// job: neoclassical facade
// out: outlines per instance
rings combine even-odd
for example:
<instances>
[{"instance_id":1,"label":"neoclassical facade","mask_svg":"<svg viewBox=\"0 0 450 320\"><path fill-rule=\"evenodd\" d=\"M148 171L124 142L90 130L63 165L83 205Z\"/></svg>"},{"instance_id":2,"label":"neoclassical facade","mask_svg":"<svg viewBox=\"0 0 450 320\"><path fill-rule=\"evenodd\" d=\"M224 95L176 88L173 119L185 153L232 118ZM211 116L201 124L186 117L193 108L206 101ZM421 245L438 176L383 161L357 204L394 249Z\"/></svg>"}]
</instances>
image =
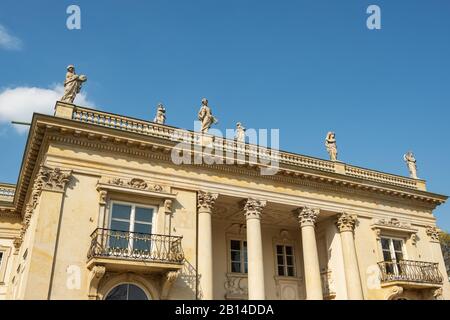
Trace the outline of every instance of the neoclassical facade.
<instances>
[{"instance_id":1,"label":"neoclassical facade","mask_svg":"<svg viewBox=\"0 0 450 320\"><path fill-rule=\"evenodd\" d=\"M198 139L196 133L155 122L145 121L77 106L66 102L56 102L54 116L34 114L17 185L0 184L0 299L318 299L450 299L450 288L441 250L433 210L448 198L428 191L424 180L399 176L358 167L339 161L329 161L286 152L277 152L277 172L270 175L261 174L262 163L251 160L253 156L273 157L272 151L237 140L230 140L206 135ZM187 154L188 159L202 158L205 145L211 145L226 152L192 163L173 163L174 155L181 153L180 142L194 147ZM239 155L244 161L233 163L213 161Z\"/></svg>"}]
</instances>

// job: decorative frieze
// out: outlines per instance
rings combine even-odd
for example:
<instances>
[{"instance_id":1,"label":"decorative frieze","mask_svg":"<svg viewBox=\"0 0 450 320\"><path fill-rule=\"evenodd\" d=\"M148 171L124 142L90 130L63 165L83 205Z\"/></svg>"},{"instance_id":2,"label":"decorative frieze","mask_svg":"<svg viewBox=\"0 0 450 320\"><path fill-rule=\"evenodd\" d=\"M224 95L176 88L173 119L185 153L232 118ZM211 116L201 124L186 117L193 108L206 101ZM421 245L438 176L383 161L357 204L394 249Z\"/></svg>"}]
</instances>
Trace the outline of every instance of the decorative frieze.
<instances>
[{"instance_id":1,"label":"decorative frieze","mask_svg":"<svg viewBox=\"0 0 450 320\"><path fill-rule=\"evenodd\" d=\"M211 210L214 206L215 202L218 197L218 193L213 193L202 191L198 191L197 197L198 201L198 208L200 209Z\"/></svg>"},{"instance_id":2,"label":"decorative frieze","mask_svg":"<svg viewBox=\"0 0 450 320\"><path fill-rule=\"evenodd\" d=\"M435 226L426 226L426 233L429 237L431 242L438 242L440 241L439 237L440 233L440 230Z\"/></svg>"},{"instance_id":3,"label":"decorative frieze","mask_svg":"<svg viewBox=\"0 0 450 320\"><path fill-rule=\"evenodd\" d=\"M412 229L411 224L406 222L402 222L396 218L382 218L384 219L380 219L376 220L375 224L380 226L384 226L397 228L408 229Z\"/></svg>"},{"instance_id":4,"label":"decorative frieze","mask_svg":"<svg viewBox=\"0 0 450 320\"><path fill-rule=\"evenodd\" d=\"M262 212L265 207L267 203L267 201L263 200L259 200L250 198L245 202L244 207L244 214L247 219L255 218L260 219L262 214Z\"/></svg>"},{"instance_id":5,"label":"decorative frieze","mask_svg":"<svg viewBox=\"0 0 450 320\"><path fill-rule=\"evenodd\" d=\"M339 232L346 232L348 231L353 232L356 224L357 219L355 215L350 215L344 212L339 216L337 222L336 220L336 224L339 230Z\"/></svg>"},{"instance_id":6,"label":"decorative frieze","mask_svg":"<svg viewBox=\"0 0 450 320\"><path fill-rule=\"evenodd\" d=\"M108 184L123 187L140 190L153 191L158 192L162 192L165 190L164 189L161 185L157 184L150 184L148 183L144 180L140 178L132 178L131 180L127 181L124 180L120 178L113 178L108 181Z\"/></svg>"},{"instance_id":7,"label":"decorative frieze","mask_svg":"<svg viewBox=\"0 0 450 320\"><path fill-rule=\"evenodd\" d=\"M313 208L309 207L305 207L297 209L298 219L300 226L301 227L310 225L314 226L318 217L320 210L317 208Z\"/></svg>"}]
</instances>

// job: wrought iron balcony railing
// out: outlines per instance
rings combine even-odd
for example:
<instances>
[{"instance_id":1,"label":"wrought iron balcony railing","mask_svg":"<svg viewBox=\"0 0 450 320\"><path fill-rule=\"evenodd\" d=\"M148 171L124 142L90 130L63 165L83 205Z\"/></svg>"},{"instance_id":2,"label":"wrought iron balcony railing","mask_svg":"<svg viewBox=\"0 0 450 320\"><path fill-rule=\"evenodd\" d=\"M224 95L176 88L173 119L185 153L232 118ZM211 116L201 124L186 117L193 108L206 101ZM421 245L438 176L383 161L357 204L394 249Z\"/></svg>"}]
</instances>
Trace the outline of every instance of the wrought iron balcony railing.
<instances>
[{"instance_id":1,"label":"wrought iron balcony railing","mask_svg":"<svg viewBox=\"0 0 450 320\"><path fill-rule=\"evenodd\" d=\"M143 261L147 261L165 263L172 263L181 264L184 260L184 255L181 244L182 237L156 234L149 234L114 230L98 228L91 234L91 245L88 254L88 259L102 257Z\"/></svg>"},{"instance_id":2,"label":"wrought iron balcony railing","mask_svg":"<svg viewBox=\"0 0 450 320\"><path fill-rule=\"evenodd\" d=\"M438 263L406 260L400 260L398 261L383 261L378 263L381 273L381 282L387 282L398 281L419 283L432 284L442 284L443 278L438 268Z\"/></svg>"}]
</instances>

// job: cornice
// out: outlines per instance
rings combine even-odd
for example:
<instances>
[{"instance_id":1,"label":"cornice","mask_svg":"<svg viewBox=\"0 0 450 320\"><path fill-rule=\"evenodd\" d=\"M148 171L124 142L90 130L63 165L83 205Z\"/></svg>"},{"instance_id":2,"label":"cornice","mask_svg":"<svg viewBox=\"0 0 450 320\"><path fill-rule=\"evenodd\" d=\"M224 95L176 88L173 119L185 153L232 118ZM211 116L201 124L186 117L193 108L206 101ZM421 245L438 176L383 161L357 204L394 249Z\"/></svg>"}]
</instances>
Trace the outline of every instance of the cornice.
<instances>
[{"instance_id":1,"label":"cornice","mask_svg":"<svg viewBox=\"0 0 450 320\"><path fill-rule=\"evenodd\" d=\"M171 163L170 153L176 142L161 138L144 136L131 132L126 132L111 128L98 126L77 121L38 114L34 114L14 199L14 206L17 212L21 212L40 151L46 136L50 142L74 145L86 148L124 154ZM279 172L275 175L263 176L259 174L259 164L233 165L204 164L198 165L183 165L182 167L210 169L285 183L290 183L345 194L355 194L365 197L382 196L383 200L398 201L414 201L417 205L431 210L436 206L445 202L448 197L425 191L402 187L363 179L349 175L338 174L334 172L318 171L311 168L300 168L290 165L281 164Z\"/></svg>"}]
</instances>

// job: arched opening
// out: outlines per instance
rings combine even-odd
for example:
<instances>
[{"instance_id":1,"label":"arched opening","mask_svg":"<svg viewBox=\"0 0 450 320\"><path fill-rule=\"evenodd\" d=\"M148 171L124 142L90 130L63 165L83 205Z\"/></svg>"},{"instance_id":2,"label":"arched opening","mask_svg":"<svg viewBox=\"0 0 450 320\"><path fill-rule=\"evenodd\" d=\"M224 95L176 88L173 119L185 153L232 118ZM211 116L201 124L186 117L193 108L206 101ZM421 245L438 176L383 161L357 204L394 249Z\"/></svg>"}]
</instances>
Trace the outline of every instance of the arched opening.
<instances>
[{"instance_id":1,"label":"arched opening","mask_svg":"<svg viewBox=\"0 0 450 320\"><path fill-rule=\"evenodd\" d=\"M151 298L143 289L136 285L131 283L124 283L119 285L118 285L111 289L107 295L106 294L105 300L150 300Z\"/></svg>"}]
</instances>

